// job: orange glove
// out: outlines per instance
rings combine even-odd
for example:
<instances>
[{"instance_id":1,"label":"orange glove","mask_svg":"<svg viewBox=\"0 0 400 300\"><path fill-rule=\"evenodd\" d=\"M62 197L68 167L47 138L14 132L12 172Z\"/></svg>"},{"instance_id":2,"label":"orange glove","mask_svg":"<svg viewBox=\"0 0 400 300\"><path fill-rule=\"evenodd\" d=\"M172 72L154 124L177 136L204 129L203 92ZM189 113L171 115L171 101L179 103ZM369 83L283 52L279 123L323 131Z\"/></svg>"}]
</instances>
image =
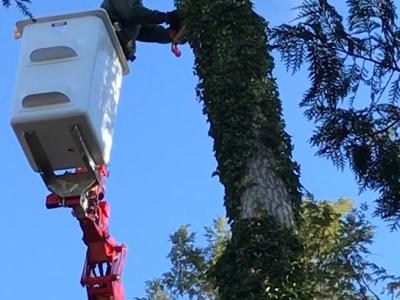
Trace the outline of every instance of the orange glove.
<instances>
[{"instance_id":1,"label":"orange glove","mask_svg":"<svg viewBox=\"0 0 400 300\"><path fill-rule=\"evenodd\" d=\"M179 32L175 30L170 27L168 28L169 36L171 37L172 41L178 33Z\"/></svg>"},{"instance_id":2,"label":"orange glove","mask_svg":"<svg viewBox=\"0 0 400 300\"><path fill-rule=\"evenodd\" d=\"M179 32L179 31L176 30L171 28L171 27L168 28L169 35L173 41L174 39ZM185 39L180 40L176 41L176 44L183 45L187 43L187 40Z\"/></svg>"}]
</instances>

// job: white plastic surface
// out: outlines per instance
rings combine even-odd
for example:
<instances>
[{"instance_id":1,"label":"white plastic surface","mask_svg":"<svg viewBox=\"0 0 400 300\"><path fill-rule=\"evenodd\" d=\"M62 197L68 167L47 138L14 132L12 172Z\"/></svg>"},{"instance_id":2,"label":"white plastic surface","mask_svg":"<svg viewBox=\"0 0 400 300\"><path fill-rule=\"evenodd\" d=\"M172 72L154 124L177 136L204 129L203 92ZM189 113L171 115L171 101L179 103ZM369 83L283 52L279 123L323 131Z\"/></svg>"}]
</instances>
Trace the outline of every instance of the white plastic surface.
<instances>
[{"instance_id":1,"label":"white plastic surface","mask_svg":"<svg viewBox=\"0 0 400 300\"><path fill-rule=\"evenodd\" d=\"M16 81L14 90L10 123L33 170L39 172L23 136L24 132L35 131L55 171L83 166L83 162L78 152L69 131L72 126L78 124L97 166L109 162L120 90L123 76L130 72L125 58L107 14L102 8L89 11L38 18L35 23L29 20L16 22L21 36L20 55Z\"/></svg>"}]
</instances>

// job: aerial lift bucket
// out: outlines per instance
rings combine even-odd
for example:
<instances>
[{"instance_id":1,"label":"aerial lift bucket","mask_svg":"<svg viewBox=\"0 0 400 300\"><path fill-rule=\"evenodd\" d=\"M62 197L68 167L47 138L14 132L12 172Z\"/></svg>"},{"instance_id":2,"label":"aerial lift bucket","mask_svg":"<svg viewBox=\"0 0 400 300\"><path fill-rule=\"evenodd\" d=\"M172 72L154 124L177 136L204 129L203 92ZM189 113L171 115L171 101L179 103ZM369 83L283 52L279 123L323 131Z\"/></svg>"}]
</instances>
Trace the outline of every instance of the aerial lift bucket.
<instances>
[{"instance_id":1,"label":"aerial lift bucket","mask_svg":"<svg viewBox=\"0 0 400 300\"><path fill-rule=\"evenodd\" d=\"M70 133L74 140L76 146L83 161L86 172L71 172L67 171L61 175L56 175L50 162L37 136L34 131L30 132L24 132L24 137L37 167L44 182L49 190L62 198L68 198L79 197L99 183L101 179L101 175L96 167L93 159L83 138L79 126L75 126L70 129Z\"/></svg>"}]
</instances>

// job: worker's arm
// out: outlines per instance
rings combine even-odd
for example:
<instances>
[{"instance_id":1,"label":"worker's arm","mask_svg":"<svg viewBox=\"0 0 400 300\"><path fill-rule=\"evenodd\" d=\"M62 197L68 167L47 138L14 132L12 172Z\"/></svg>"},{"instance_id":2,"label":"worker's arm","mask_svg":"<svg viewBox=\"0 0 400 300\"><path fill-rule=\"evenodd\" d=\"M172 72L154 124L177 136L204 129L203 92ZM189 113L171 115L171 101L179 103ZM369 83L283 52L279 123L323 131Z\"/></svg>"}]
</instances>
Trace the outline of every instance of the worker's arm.
<instances>
[{"instance_id":1,"label":"worker's arm","mask_svg":"<svg viewBox=\"0 0 400 300\"><path fill-rule=\"evenodd\" d=\"M163 44L172 43L172 39L169 33L168 29L164 28L163 26L157 25L142 25L136 40L141 42L154 43L158 43Z\"/></svg>"},{"instance_id":2,"label":"worker's arm","mask_svg":"<svg viewBox=\"0 0 400 300\"><path fill-rule=\"evenodd\" d=\"M142 4L140 0L118 0L121 1L126 1L130 2L130 10L129 12L130 16L126 18L137 24L145 24L156 25L164 23L167 21L167 13L161 12L156 10L152 10L144 7Z\"/></svg>"},{"instance_id":3,"label":"worker's arm","mask_svg":"<svg viewBox=\"0 0 400 300\"><path fill-rule=\"evenodd\" d=\"M111 19L117 21L121 21L127 26L147 24L152 25L156 25L164 23L175 22L177 17L176 11L170 12L167 13L149 9L143 6L142 0L104 0L101 6L103 8L107 11Z\"/></svg>"}]
</instances>

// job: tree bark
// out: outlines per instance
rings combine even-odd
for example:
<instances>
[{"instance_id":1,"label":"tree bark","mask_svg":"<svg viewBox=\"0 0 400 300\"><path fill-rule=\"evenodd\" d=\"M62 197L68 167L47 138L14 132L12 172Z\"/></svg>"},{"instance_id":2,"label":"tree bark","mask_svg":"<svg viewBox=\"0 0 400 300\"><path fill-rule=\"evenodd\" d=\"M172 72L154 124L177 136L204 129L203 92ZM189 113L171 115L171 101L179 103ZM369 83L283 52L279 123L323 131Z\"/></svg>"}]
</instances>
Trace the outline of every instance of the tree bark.
<instances>
[{"instance_id":1,"label":"tree bark","mask_svg":"<svg viewBox=\"0 0 400 300\"><path fill-rule=\"evenodd\" d=\"M283 182L275 173L272 169L273 156L270 150L265 147L260 141L257 144L258 152L252 157L248 163L248 171L254 182L254 184L247 188L244 192L241 198L241 205L242 209L241 214L241 219L254 217L254 208L257 201L263 202L264 207L271 215L289 226L294 226L294 218L292 202Z\"/></svg>"}]
</instances>

